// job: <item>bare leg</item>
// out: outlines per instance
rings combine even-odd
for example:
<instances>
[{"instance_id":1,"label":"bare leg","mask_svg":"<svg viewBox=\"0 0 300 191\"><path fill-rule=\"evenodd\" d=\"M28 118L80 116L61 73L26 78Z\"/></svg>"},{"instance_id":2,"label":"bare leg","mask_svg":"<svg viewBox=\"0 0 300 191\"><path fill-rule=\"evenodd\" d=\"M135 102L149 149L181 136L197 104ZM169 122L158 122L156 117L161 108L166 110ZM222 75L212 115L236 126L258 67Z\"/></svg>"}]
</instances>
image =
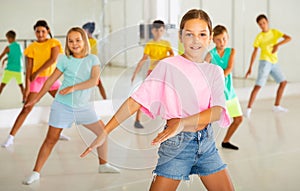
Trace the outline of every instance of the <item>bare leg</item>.
<instances>
[{"instance_id":1,"label":"bare leg","mask_svg":"<svg viewBox=\"0 0 300 191\"><path fill-rule=\"evenodd\" d=\"M23 86L23 84L19 84L20 90L21 90L22 98L22 102L25 103L25 98L24 100L25 96L24 98L25 94L24 96L25 90Z\"/></svg>"},{"instance_id":2,"label":"bare leg","mask_svg":"<svg viewBox=\"0 0 300 191\"><path fill-rule=\"evenodd\" d=\"M0 88L0 94L1 94L3 90L6 85L7 84L1 83Z\"/></svg>"},{"instance_id":3,"label":"bare leg","mask_svg":"<svg viewBox=\"0 0 300 191\"><path fill-rule=\"evenodd\" d=\"M136 119L134 123L134 127L139 129L143 129L144 127L140 122L141 115L141 111L139 109L136 113Z\"/></svg>"},{"instance_id":4,"label":"bare leg","mask_svg":"<svg viewBox=\"0 0 300 191\"><path fill-rule=\"evenodd\" d=\"M107 99L106 93L102 83L100 79L99 80L98 85L97 85L99 89L99 91L101 95L104 100Z\"/></svg>"},{"instance_id":5,"label":"bare leg","mask_svg":"<svg viewBox=\"0 0 300 191\"><path fill-rule=\"evenodd\" d=\"M98 136L101 135L103 135L103 139L106 139L104 143L100 146L97 149L99 161L99 164L103 164L107 163L107 138L105 133L104 135L104 126L105 126L102 120L98 120L100 121L92 124L84 125L83 126L90 130L95 134Z\"/></svg>"},{"instance_id":6,"label":"bare leg","mask_svg":"<svg viewBox=\"0 0 300 191\"><path fill-rule=\"evenodd\" d=\"M243 121L243 117L241 116L237 116L239 117L235 117L234 116L233 121L229 127L227 131L226 135L223 141L223 142L227 143L225 142L229 142L232 136L242 122Z\"/></svg>"},{"instance_id":7,"label":"bare leg","mask_svg":"<svg viewBox=\"0 0 300 191\"><path fill-rule=\"evenodd\" d=\"M248 108L251 108L253 104L258 92L261 88L261 86L255 85L251 93L250 98L248 104Z\"/></svg>"},{"instance_id":8,"label":"bare leg","mask_svg":"<svg viewBox=\"0 0 300 191\"><path fill-rule=\"evenodd\" d=\"M281 99L285 88L287 83L287 81L282 81L284 82L281 82L278 88L275 101L275 106L279 106L280 104Z\"/></svg>"},{"instance_id":9,"label":"bare leg","mask_svg":"<svg viewBox=\"0 0 300 191\"><path fill-rule=\"evenodd\" d=\"M33 107L34 106L28 107L24 107L24 105L14 124L13 127L10 132L10 135L15 136L18 131L22 125L28 115L31 111ZM32 93L32 91L29 95L27 101L26 99L26 103L32 100L33 100L33 98L38 94L36 93Z\"/></svg>"},{"instance_id":10,"label":"bare leg","mask_svg":"<svg viewBox=\"0 0 300 191\"><path fill-rule=\"evenodd\" d=\"M226 169L223 170L218 172L207 176L200 176L200 178L207 190L212 191L233 191L234 189L229 175Z\"/></svg>"},{"instance_id":11,"label":"bare leg","mask_svg":"<svg viewBox=\"0 0 300 191\"><path fill-rule=\"evenodd\" d=\"M136 121L140 121L141 115L141 111L139 109L136 113Z\"/></svg>"},{"instance_id":12,"label":"bare leg","mask_svg":"<svg viewBox=\"0 0 300 191\"><path fill-rule=\"evenodd\" d=\"M180 182L180 180L176 180L168 178L161 176L157 176L155 177L154 177L150 187L149 191L176 191L177 188Z\"/></svg>"},{"instance_id":13,"label":"bare leg","mask_svg":"<svg viewBox=\"0 0 300 191\"><path fill-rule=\"evenodd\" d=\"M48 132L46 137L40 149L36 162L35 166L33 171L40 172L45 163L49 156L53 148L57 142L59 138L60 134L62 130L61 128L57 128L50 126L49 127Z\"/></svg>"}]
</instances>

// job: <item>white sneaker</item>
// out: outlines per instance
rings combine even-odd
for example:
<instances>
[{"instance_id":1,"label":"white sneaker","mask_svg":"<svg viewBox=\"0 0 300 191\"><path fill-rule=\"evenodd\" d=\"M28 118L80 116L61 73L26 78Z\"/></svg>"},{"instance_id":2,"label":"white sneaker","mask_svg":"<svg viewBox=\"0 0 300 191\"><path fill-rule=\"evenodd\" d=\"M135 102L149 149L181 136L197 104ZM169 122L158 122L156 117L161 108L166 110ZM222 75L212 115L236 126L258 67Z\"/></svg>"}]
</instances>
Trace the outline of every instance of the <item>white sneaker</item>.
<instances>
[{"instance_id":1,"label":"white sneaker","mask_svg":"<svg viewBox=\"0 0 300 191\"><path fill-rule=\"evenodd\" d=\"M22 183L26 185L29 185L36 181L40 179L40 174L38 172L34 171L33 171L31 175L25 178Z\"/></svg>"},{"instance_id":2,"label":"white sneaker","mask_svg":"<svg viewBox=\"0 0 300 191\"><path fill-rule=\"evenodd\" d=\"M251 108L247 108L246 113L245 111L244 115L246 118L250 118L252 109Z\"/></svg>"},{"instance_id":3,"label":"white sneaker","mask_svg":"<svg viewBox=\"0 0 300 191\"><path fill-rule=\"evenodd\" d=\"M1 146L5 148L9 147L9 146L14 144L14 136L10 135L9 135L7 139Z\"/></svg>"},{"instance_id":4,"label":"white sneaker","mask_svg":"<svg viewBox=\"0 0 300 191\"><path fill-rule=\"evenodd\" d=\"M60 134L59 140L67 141L71 140L71 138L63 134Z\"/></svg>"},{"instance_id":5,"label":"white sneaker","mask_svg":"<svg viewBox=\"0 0 300 191\"><path fill-rule=\"evenodd\" d=\"M105 163L107 164L100 164L98 170L99 173L120 173L120 170L117 168L110 165L111 164Z\"/></svg>"},{"instance_id":6,"label":"white sneaker","mask_svg":"<svg viewBox=\"0 0 300 191\"><path fill-rule=\"evenodd\" d=\"M273 109L271 109L275 112L288 112L288 109L280 106L273 106Z\"/></svg>"}]
</instances>

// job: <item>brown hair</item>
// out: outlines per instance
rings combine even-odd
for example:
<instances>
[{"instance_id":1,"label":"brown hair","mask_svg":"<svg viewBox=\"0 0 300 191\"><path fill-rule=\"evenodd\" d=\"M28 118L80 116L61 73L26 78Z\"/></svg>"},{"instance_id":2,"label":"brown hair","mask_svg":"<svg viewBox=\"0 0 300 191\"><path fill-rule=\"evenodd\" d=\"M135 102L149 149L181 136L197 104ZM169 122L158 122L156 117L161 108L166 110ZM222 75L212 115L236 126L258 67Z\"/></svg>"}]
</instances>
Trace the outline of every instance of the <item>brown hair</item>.
<instances>
[{"instance_id":1,"label":"brown hair","mask_svg":"<svg viewBox=\"0 0 300 191\"><path fill-rule=\"evenodd\" d=\"M257 24L260 20L265 19L267 21L268 21L267 16L263 14L259 14L261 15L257 16L256 20Z\"/></svg>"},{"instance_id":2,"label":"brown hair","mask_svg":"<svg viewBox=\"0 0 300 191\"><path fill-rule=\"evenodd\" d=\"M7 38L11 38L15 40L16 36L16 33L12 30L11 30L7 32L6 35Z\"/></svg>"},{"instance_id":3,"label":"brown hair","mask_svg":"<svg viewBox=\"0 0 300 191\"><path fill-rule=\"evenodd\" d=\"M33 27L33 28L35 31L37 27L42 27L46 28L51 38L52 38L52 34L51 33L50 28L45 20L38 20L34 26Z\"/></svg>"},{"instance_id":4,"label":"brown hair","mask_svg":"<svg viewBox=\"0 0 300 191\"><path fill-rule=\"evenodd\" d=\"M155 20L154 22L153 20L152 27L152 28L157 29L161 28L161 27L165 28L165 23L163 21L159 20Z\"/></svg>"},{"instance_id":5,"label":"brown hair","mask_svg":"<svg viewBox=\"0 0 300 191\"><path fill-rule=\"evenodd\" d=\"M65 50L65 55L69 57L70 55L74 55L73 54L69 48L68 45L68 38L70 33L73 32L79 32L81 35L84 42L84 49L83 49L85 56L89 54L90 52L90 47L87 35L86 33L82 28L78 27L75 27L71 28L68 32L66 37Z\"/></svg>"},{"instance_id":6,"label":"brown hair","mask_svg":"<svg viewBox=\"0 0 300 191\"><path fill-rule=\"evenodd\" d=\"M200 19L206 22L207 23L210 34L211 36L212 30L212 23L210 18L206 12L202 10L198 9L191 9L182 17L180 25L180 36L182 33L182 31L185 25L185 24L188 20L195 19Z\"/></svg>"},{"instance_id":7,"label":"brown hair","mask_svg":"<svg viewBox=\"0 0 300 191\"><path fill-rule=\"evenodd\" d=\"M213 32L213 37L215 37L219 35L224 33L224 32L228 33L226 27L221 25L218 25L214 27Z\"/></svg>"}]
</instances>

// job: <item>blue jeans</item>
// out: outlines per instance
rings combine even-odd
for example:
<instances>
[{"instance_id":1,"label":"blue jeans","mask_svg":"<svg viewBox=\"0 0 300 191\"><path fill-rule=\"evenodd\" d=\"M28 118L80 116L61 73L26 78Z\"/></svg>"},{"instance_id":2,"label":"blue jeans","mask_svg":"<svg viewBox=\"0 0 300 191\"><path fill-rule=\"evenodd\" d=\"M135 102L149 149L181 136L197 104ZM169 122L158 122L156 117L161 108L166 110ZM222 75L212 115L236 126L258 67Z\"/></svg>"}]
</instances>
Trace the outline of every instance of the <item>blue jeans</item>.
<instances>
[{"instance_id":1,"label":"blue jeans","mask_svg":"<svg viewBox=\"0 0 300 191\"><path fill-rule=\"evenodd\" d=\"M226 164L223 163L219 155L214 141L213 130L210 123L206 128L200 131L196 132L182 132L171 138L161 143L158 153L159 157L158 162L156 168L153 172L154 175L156 175L177 180L189 180L189 175L196 174L200 176L206 176L217 172L222 170L226 168Z\"/></svg>"}]
</instances>

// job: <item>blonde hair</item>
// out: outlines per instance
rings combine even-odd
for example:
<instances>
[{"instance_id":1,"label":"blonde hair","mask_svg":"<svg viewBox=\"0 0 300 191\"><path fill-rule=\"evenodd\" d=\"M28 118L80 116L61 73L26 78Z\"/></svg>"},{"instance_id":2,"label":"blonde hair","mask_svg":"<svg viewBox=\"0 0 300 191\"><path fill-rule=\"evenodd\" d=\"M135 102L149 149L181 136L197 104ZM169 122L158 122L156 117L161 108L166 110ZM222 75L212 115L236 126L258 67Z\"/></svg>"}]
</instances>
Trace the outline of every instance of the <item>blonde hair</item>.
<instances>
[{"instance_id":1,"label":"blonde hair","mask_svg":"<svg viewBox=\"0 0 300 191\"><path fill-rule=\"evenodd\" d=\"M69 57L69 56L73 55L73 54L69 48L68 45L68 38L70 33L73 32L79 32L81 34L83 42L84 42L84 46L83 51L85 56L89 54L90 52L90 47L87 34L86 33L82 28L78 27L75 27L71 28L68 32L66 37L65 50L65 55Z\"/></svg>"}]
</instances>

